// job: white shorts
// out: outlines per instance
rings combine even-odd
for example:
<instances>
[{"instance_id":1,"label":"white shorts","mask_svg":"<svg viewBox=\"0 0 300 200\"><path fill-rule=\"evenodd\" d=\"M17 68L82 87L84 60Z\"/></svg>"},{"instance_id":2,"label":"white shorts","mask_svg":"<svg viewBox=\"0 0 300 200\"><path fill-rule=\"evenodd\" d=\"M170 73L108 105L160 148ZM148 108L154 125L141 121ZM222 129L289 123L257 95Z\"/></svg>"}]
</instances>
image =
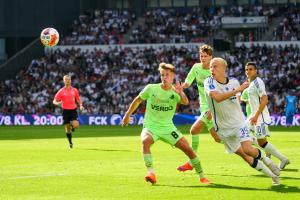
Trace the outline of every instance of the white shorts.
<instances>
[{"instance_id":1,"label":"white shorts","mask_svg":"<svg viewBox=\"0 0 300 200\"><path fill-rule=\"evenodd\" d=\"M226 150L227 153L233 153L237 151L241 146L241 142L248 141L252 141L252 139L250 135L248 126L246 125L244 125L238 128L228 129L220 129L217 133L220 139L224 142L224 146Z\"/></svg>"},{"instance_id":2,"label":"white shorts","mask_svg":"<svg viewBox=\"0 0 300 200\"><path fill-rule=\"evenodd\" d=\"M259 121L255 126L254 124L254 129L255 135L257 139L263 139L270 136L270 131L269 133L268 125L267 125L263 122L259 123Z\"/></svg>"}]
</instances>

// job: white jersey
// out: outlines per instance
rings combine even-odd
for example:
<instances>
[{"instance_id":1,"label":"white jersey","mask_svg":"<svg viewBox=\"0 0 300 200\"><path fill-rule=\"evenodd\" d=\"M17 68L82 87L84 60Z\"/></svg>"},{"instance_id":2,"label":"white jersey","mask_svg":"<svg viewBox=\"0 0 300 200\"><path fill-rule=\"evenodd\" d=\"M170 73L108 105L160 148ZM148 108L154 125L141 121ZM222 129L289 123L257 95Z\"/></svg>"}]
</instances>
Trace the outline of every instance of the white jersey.
<instances>
[{"instance_id":1,"label":"white jersey","mask_svg":"<svg viewBox=\"0 0 300 200\"><path fill-rule=\"evenodd\" d=\"M214 79L212 77L208 77L204 82L205 95L207 100L208 106L213 116L214 127L216 131L221 130L222 134L225 135L229 134L234 129L244 126L246 122L245 117L242 111L238 98L240 95L240 93L233 96L225 100L218 103L216 100L212 99L209 93L213 91L216 91L220 93L223 93L234 90L240 86L240 85L237 79L228 79L227 83L223 84L218 82Z\"/></svg>"},{"instance_id":2,"label":"white jersey","mask_svg":"<svg viewBox=\"0 0 300 200\"><path fill-rule=\"evenodd\" d=\"M261 98L262 96L266 95L265 85L262 79L258 77L255 78L257 79L255 79L250 83L248 91L249 93L249 102L251 109L251 117L254 116L259 107ZM269 112L267 107L266 105L259 117L257 123L264 123L268 125L271 124L271 120Z\"/></svg>"}]
</instances>

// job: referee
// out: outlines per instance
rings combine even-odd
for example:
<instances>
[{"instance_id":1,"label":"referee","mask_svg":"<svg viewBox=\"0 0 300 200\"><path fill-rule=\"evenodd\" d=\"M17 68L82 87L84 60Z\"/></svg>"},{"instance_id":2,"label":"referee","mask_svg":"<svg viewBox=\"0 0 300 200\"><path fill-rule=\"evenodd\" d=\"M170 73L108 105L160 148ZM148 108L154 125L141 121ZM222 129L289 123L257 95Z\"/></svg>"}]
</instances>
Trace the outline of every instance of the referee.
<instances>
[{"instance_id":1,"label":"referee","mask_svg":"<svg viewBox=\"0 0 300 200\"><path fill-rule=\"evenodd\" d=\"M79 125L78 118L77 108L76 101L80 106L80 110L83 110L84 108L80 99L79 93L77 89L71 86L71 78L68 74L63 77L64 84L65 86L58 91L55 96L53 102L53 104L57 106L61 106L63 109L63 118L65 126L66 134L67 137L69 142L69 148L73 148L72 138L72 134Z\"/></svg>"}]
</instances>

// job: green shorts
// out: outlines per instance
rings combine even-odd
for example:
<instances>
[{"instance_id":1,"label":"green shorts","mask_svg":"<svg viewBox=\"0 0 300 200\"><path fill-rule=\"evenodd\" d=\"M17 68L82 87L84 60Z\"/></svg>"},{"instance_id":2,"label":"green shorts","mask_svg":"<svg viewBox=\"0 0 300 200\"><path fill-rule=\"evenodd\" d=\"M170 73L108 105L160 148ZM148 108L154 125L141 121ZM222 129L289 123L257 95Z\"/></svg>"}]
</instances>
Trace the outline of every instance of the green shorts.
<instances>
[{"instance_id":1,"label":"green shorts","mask_svg":"<svg viewBox=\"0 0 300 200\"><path fill-rule=\"evenodd\" d=\"M167 128L158 128L150 127L152 128L146 127L144 125L143 131L142 129L142 134L145 133L150 134L152 137L154 142L158 141L156 140L161 140L173 146L175 146L178 141L183 137L182 133L175 127Z\"/></svg>"},{"instance_id":2,"label":"green shorts","mask_svg":"<svg viewBox=\"0 0 300 200\"><path fill-rule=\"evenodd\" d=\"M201 112L201 114L198 120L201 120L206 126L208 130L209 132L212 127L213 129L213 125L212 118L210 121L208 118L207 112L209 111L203 111L205 112Z\"/></svg>"}]
</instances>

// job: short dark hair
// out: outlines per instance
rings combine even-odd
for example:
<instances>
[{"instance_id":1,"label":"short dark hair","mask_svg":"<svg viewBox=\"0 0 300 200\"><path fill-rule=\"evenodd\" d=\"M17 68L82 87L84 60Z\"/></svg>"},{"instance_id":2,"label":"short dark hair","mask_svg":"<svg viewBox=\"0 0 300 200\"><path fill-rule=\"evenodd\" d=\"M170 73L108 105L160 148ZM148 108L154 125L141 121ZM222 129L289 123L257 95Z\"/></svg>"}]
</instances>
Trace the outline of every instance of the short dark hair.
<instances>
[{"instance_id":1,"label":"short dark hair","mask_svg":"<svg viewBox=\"0 0 300 200\"><path fill-rule=\"evenodd\" d=\"M256 70L257 68L256 63L254 62L247 62L245 66L246 67L251 65L252 67L253 65Z\"/></svg>"}]
</instances>

